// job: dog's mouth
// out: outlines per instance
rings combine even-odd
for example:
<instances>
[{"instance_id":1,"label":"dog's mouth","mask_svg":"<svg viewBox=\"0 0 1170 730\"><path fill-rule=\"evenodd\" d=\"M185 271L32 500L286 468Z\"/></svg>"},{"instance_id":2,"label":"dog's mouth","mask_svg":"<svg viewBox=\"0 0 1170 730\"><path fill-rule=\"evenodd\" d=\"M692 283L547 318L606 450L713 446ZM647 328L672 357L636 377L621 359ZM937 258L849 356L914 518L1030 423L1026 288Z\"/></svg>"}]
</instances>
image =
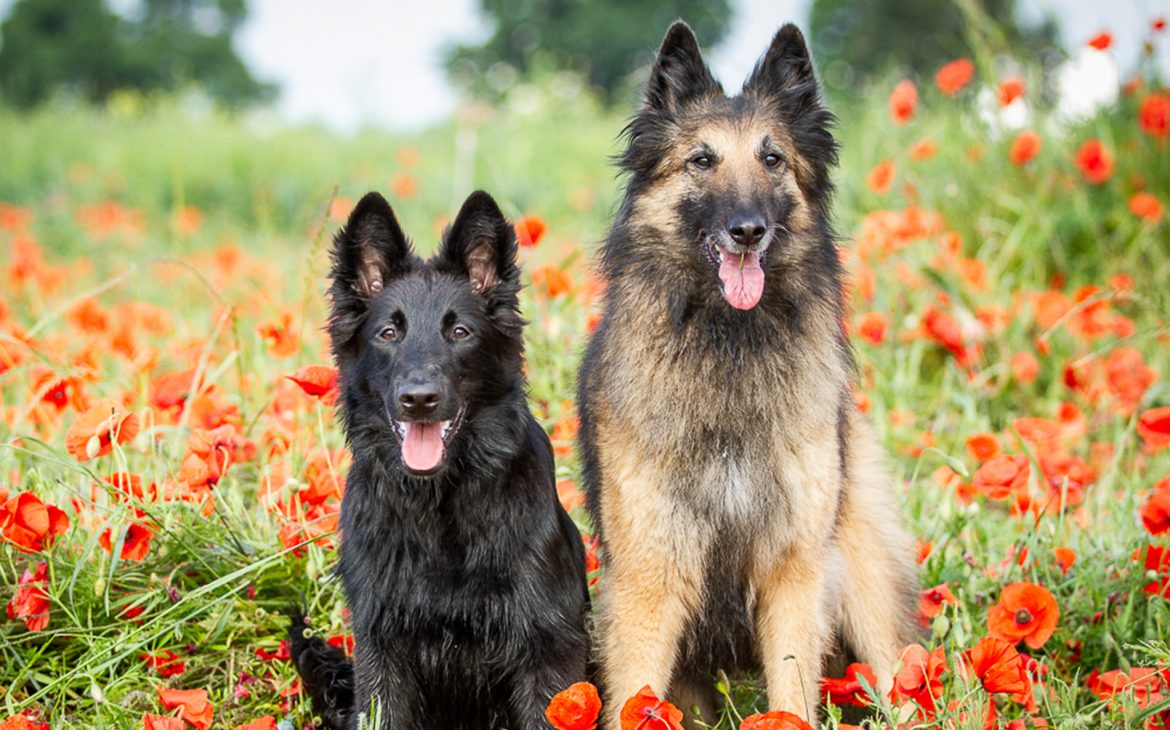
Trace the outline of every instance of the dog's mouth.
<instances>
[{"instance_id":1,"label":"dog's mouth","mask_svg":"<svg viewBox=\"0 0 1170 730\"><path fill-rule=\"evenodd\" d=\"M715 237L707 237L704 242L705 254L710 264L717 270L722 294L732 307L742 310L749 310L755 307L761 299L764 287L765 277L763 266L767 259L768 249L755 249L737 253L730 251L719 245Z\"/></svg>"},{"instance_id":2,"label":"dog's mouth","mask_svg":"<svg viewBox=\"0 0 1170 730\"><path fill-rule=\"evenodd\" d=\"M457 413L449 420L432 422L391 420L394 432L400 444L403 465L410 474L418 476L426 476L435 474L444 466L447 448L462 424L465 409L462 405Z\"/></svg>"}]
</instances>

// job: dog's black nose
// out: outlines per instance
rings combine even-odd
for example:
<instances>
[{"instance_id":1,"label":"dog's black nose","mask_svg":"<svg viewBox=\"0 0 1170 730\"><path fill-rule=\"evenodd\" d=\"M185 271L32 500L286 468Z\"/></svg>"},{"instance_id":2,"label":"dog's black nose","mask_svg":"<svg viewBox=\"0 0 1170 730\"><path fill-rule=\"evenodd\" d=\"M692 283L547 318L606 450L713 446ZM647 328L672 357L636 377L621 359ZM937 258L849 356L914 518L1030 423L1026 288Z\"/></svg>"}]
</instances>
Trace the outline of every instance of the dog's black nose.
<instances>
[{"instance_id":1,"label":"dog's black nose","mask_svg":"<svg viewBox=\"0 0 1170 730\"><path fill-rule=\"evenodd\" d=\"M744 246L751 246L759 242L765 235L767 228L766 223L760 215L747 215L732 218L728 226L729 233L735 242Z\"/></svg>"},{"instance_id":2,"label":"dog's black nose","mask_svg":"<svg viewBox=\"0 0 1170 730\"><path fill-rule=\"evenodd\" d=\"M441 400L441 394L437 384L428 382L411 382L403 385L399 388L398 395L399 404L405 414L412 417L421 417L428 416L436 410Z\"/></svg>"}]
</instances>

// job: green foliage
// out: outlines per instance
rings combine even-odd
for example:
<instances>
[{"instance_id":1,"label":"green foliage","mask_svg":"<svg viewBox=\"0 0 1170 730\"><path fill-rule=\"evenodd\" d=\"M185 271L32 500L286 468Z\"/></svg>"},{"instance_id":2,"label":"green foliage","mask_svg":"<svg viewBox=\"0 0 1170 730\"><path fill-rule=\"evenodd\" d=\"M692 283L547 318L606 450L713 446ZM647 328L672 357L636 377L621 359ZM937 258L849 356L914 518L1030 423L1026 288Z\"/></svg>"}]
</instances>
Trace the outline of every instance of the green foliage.
<instances>
[{"instance_id":1,"label":"green foliage","mask_svg":"<svg viewBox=\"0 0 1170 730\"><path fill-rule=\"evenodd\" d=\"M0 91L4 99L20 107L32 107L59 92L89 101L105 101L115 90L174 91L195 84L222 103L237 105L271 98L275 87L256 81L232 48L232 36L246 15L244 0L144 0L137 18L125 19L107 10L104 0L19 0L0 27Z\"/></svg>"},{"instance_id":2,"label":"green foliage","mask_svg":"<svg viewBox=\"0 0 1170 730\"><path fill-rule=\"evenodd\" d=\"M582 74L611 98L629 73L651 61L665 29L674 20L682 18L692 25L702 43L708 47L715 45L727 33L731 12L730 0L647 0L640 2L613 0L582 2L578 0L481 0L481 10L496 24L492 36L480 46L459 46L448 55L448 70L455 81L489 97L495 97L509 86L517 70L522 76L535 68L571 69Z\"/></svg>"},{"instance_id":3,"label":"green foliage","mask_svg":"<svg viewBox=\"0 0 1170 730\"><path fill-rule=\"evenodd\" d=\"M1033 63L1056 50L1057 28L1051 19L1037 28L1025 28L1017 20L1017 0L813 0L809 20L812 50L826 83L837 90L855 90L893 70L929 77L943 64L956 58L975 55L974 42L987 42L977 36L979 21L993 18L1000 51L1024 56Z\"/></svg>"}]
</instances>

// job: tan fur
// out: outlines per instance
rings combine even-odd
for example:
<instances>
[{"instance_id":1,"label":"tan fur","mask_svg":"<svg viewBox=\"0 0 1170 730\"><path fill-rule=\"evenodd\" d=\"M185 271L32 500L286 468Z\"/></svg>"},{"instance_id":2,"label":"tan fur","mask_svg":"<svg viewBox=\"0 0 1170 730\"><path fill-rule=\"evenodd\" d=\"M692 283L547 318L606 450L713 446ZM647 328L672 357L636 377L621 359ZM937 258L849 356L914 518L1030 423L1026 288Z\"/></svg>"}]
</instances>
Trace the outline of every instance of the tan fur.
<instances>
[{"instance_id":1,"label":"tan fur","mask_svg":"<svg viewBox=\"0 0 1170 730\"><path fill-rule=\"evenodd\" d=\"M905 618L915 574L878 445L850 399L850 359L841 342L836 302L809 300L798 349L781 349L733 364L706 349L705 332L674 327L664 303L679 281L646 281L636 287L611 287L607 342L588 388L598 460L606 569L599 602L600 654L608 703L604 728L616 729L622 703L646 684L686 705L702 701L702 692L675 676L680 644L701 606L713 543L726 525L751 535L746 547L749 605L754 606L755 636L771 706L815 720L822 666L839 630L877 674L882 691L889 689L898 652L911 632ZM664 258L681 256L675 205L696 183L675 161L676 172L662 175L634 201L630 223L649 231L642 242ZM772 132L761 121L734 127L711 125L700 130L701 142L724 158L708 185L760 185L756 151L761 137ZM800 194L787 224L792 233L776 256L796 256L813 226L813 207ZM844 463L838 438L840 404L848 403ZM787 192L800 191L795 171L784 174L776 185ZM684 159L695 141L681 138L675 148ZM720 438L729 439L723 458L717 453Z\"/></svg>"}]
</instances>

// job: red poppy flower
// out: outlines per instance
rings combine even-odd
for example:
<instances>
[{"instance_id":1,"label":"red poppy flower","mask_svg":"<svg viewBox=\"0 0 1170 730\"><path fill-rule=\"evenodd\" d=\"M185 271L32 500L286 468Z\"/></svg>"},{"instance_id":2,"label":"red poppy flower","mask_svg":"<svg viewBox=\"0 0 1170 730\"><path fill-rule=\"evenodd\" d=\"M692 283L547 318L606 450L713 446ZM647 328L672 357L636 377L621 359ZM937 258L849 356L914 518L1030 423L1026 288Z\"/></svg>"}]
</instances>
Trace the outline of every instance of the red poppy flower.
<instances>
[{"instance_id":1,"label":"red poppy flower","mask_svg":"<svg viewBox=\"0 0 1170 730\"><path fill-rule=\"evenodd\" d=\"M1128 202L1128 207L1133 214L1151 223L1157 224L1163 216L1164 212L1164 208L1161 202L1153 195L1147 192L1137 192L1132 195Z\"/></svg>"},{"instance_id":2,"label":"red poppy flower","mask_svg":"<svg viewBox=\"0 0 1170 730\"><path fill-rule=\"evenodd\" d=\"M118 403L110 398L101 401L78 417L66 432L65 441L68 452L82 462L112 453L113 443L123 444L134 438L139 430L139 420L136 414L124 411Z\"/></svg>"},{"instance_id":3,"label":"red poppy flower","mask_svg":"<svg viewBox=\"0 0 1170 730\"><path fill-rule=\"evenodd\" d=\"M932 139L928 138L924 138L912 144L908 151L909 158L914 161L923 161L931 158L937 153L938 147L936 142Z\"/></svg>"},{"instance_id":4,"label":"red poppy flower","mask_svg":"<svg viewBox=\"0 0 1170 730\"><path fill-rule=\"evenodd\" d=\"M1160 32L1166 29L1167 23L1165 16L1159 16L1151 20L1151 29L1155 32Z\"/></svg>"},{"instance_id":5,"label":"red poppy flower","mask_svg":"<svg viewBox=\"0 0 1170 730\"><path fill-rule=\"evenodd\" d=\"M974 460L982 462L990 459L999 454L1000 450L999 440L995 434L984 432L980 432L969 435L965 442L967 452Z\"/></svg>"},{"instance_id":6,"label":"red poppy flower","mask_svg":"<svg viewBox=\"0 0 1170 730\"><path fill-rule=\"evenodd\" d=\"M398 172L393 175L390 182L390 187L394 196L400 199L409 199L415 196L418 191L418 183L415 177L409 173L405 172Z\"/></svg>"},{"instance_id":7,"label":"red poppy flower","mask_svg":"<svg viewBox=\"0 0 1170 730\"><path fill-rule=\"evenodd\" d=\"M29 631L40 631L47 627L50 619L50 603L45 587L48 583L48 564L40 561L33 572L26 568L18 582L18 587L6 607L9 620L21 619Z\"/></svg>"},{"instance_id":8,"label":"red poppy flower","mask_svg":"<svg viewBox=\"0 0 1170 730\"><path fill-rule=\"evenodd\" d=\"M534 268L531 275L534 288L551 298L555 298L570 291L572 287L572 281L568 274L562 269L551 265L545 265Z\"/></svg>"},{"instance_id":9,"label":"red poppy flower","mask_svg":"<svg viewBox=\"0 0 1170 730\"><path fill-rule=\"evenodd\" d=\"M0 730L51 730L49 724L39 721L39 719L23 714L20 714L11 716L0 722Z\"/></svg>"},{"instance_id":10,"label":"red poppy flower","mask_svg":"<svg viewBox=\"0 0 1170 730\"><path fill-rule=\"evenodd\" d=\"M932 542L920 538L915 541L914 554L917 564L921 565L925 563L933 551L934 546Z\"/></svg>"},{"instance_id":11,"label":"red poppy flower","mask_svg":"<svg viewBox=\"0 0 1170 730\"><path fill-rule=\"evenodd\" d=\"M276 318L257 326L256 331L267 344L268 352L275 357L288 357L298 352L300 345L300 339L293 326L293 315L289 312L280 312Z\"/></svg>"},{"instance_id":12,"label":"red poppy flower","mask_svg":"<svg viewBox=\"0 0 1170 730\"><path fill-rule=\"evenodd\" d=\"M316 365L308 365L285 377L297 384L306 394L318 398L327 405L332 405L336 400L338 392L339 372L336 368Z\"/></svg>"},{"instance_id":13,"label":"red poppy flower","mask_svg":"<svg viewBox=\"0 0 1170 730\"><path fill-rule=\"evenodd\" d=\"M327 639L327 643L332 646L342 649L348 655L352 655L354 650L354 638L352 633L332 636Z\"/></svg>"},{"instance_id":14,"label":"red poppy flower","mask_svg":"<svg viewBox=\"0 0 1170 730\"><path fill-rule=\"evenodd\" d=\"M1014 353L1010 361L1010 366L1013 377L1016 381L1022 384L1027 384L1035 381L1039 374L1039 363L1036 357L1030 352L1020 352Z\"/></svg>"},{"instance_id":15,"label":"red poppy flower","mask_svg":"<svg viewBox=\"0 0 1170 730\"><path fill-rule=\"evenodd\" d=\"M280 641L276 651L269 651L261 647L257 647L254 652L255 656L263 661L287 661L291 659L291 646L289 640L285 639Z\"/></svg>"},{"instance_id":16,"label":"red poppy flower","mask_svg":"<svg viewBox=\"0 0 1170 730\"><path fill-rule=\"evenodd\" d=\"M201 385L196 379L196 372L192 369L179 372L163 374L155 378L150 385L149 404L156 409L175 415L180 411L188 398L199 391Z\"/></svg>"},{"instance_id":17,"label":"red poppy flower","mask_svg":"<svg viewBox=\"0 0 1170 730\"><path fill-rule=\"evenodd\" d=\"M1144 588L1144 594L1170 598L1170 549L1152 544L1147 546L1145 553L1144 566L1146 573L1156 576L1154 580L1147 584Z\"/></svg>"},{"instance_id":18,"label":"red poppy flower","mask_svg":"<svg viewBox=\"0 0 1170 730\"><path fill-rule=\"evenodd\" d=\"M1057 627L1059 620L1059 607L1054 596L1043 586L1027 582L1016 582L1005 587L998 602L989 609L987 624L991 636L1016 644L1023 640L1031 649L1039 649L1047 642Z\"/></svg>"},{"instance_id":19,"label":"red poppy flower","mask_svg":"<svg viewBox=\"0 0 1170 730\"><path fill-rule=\"evenodd\" d=\"M595 730L601 707L601 702L596 687L588 682L578 682L563 690L552 698L546 710L545 716L555 730Z\"/></svg>"},{"instance_id":20,"label":"red poppy flower","mask_svg":"<svg viewBox=\"0 0 1170 730\"><path fill-rule=\"evenodd\" d=\"M1111 46L1113 38L1111 34L1107 31L1103 31L1089 39L1088 43L1086 44L1095 49L1102 51L1106 50Z\"/></svg>"},{"instance_id":21,"label":"red poppy flower","mask_svg":"<svg viewBox=\"0 0 1170 730\"><path fill-rule=\"evenodd\" d=\"M185 730L185 725L181 719L171 716L165 716L155 715L147 713L143 717L143 730Z\"/></svg>"},{"instance_id":22,"label":"red poppy flower","mask_svg":"<svg viewBox=\"0 0 1170 730\"><path fill-rule=\"evenodd\" d=\"M894 699L902 698L916 702L927 716L933 717L937 707L936 701L942 694L943 689L941 676L946 667L943 647L939 647L928 653L924 647L918 644L911 644L902 651L901 658L902 666L896 677L890 695Z\"/></svg>"},{"instance_id":23,"label":"red poppy flower","mask_svg":"<svg viewBox=\"0 0 1170 730\"><path fill-rule=\"evenodd\" d=\"M970 59L962 58L947 63L938 70L935 76L935 82L940 91L951 97L968 84L974 74L974 65Z\"/></svg>"},{"instance_id":24,"label":"red poppy flower","mask_svg":"<svg viewBox=\"0 0 1170 730\"><path fill-rule=\"evenodd\" d=\"M1005 500L1020 492L1025 491L1030 471L1030 464L1026 456L1018 454L1000 454L987 461L974 474L972 482L974 487L993 500Z\"/></svg>"},{"instance_id":25,"label":"red poppy flower","mask_svg":"<svg viewBox=\"0 0 1170 730\"><path fill-rule=\"evenodd\" d=\"M1170 445L1170 406L1149 409L1142 413L1137 424L1137 432L1142 438L1148 448L1158 450Z\"/></svg>"},{"instance_id":26,"label":"red poppy flower","mask_svg":"<svg viewBox=\"0 0 1170 730\"><path fill-rule=\"evenodd\" d=\"M1151 94L1144 98L1139 108L1139 126L1145 134L1158 138L1165 138L1170 132L1170 92L1164 91Z\"/></svg>"},{"instance_id":27,"label":"red poppy flower","mask_svg":"<svg viewBox=\"0 0 1170 730\"><path fill-rule=\"evenodd\" d=\"M870 311L863 315L858 322L857 327L858 335L864 340L874 345L880 345L885 339L888 326L888 322L885 316L879 312Z\"/></svg>"},{"instance_id":28,"label":"red poppy flower","mask_svg":"<svg viewBox=\"0 0 1170 730\"><path fill-rule=\"evenodd\" d=\"M894 88L889 98L889 108L891 116L896 124L901 125L908 121L914 114L918 101L918 92L913 81L907 79L899 82Z\"/></svg>"},{"instance_id":29,"label":"red poppy flower","mask_svg":"<svg viewBox=\"0 0 1170 730\"><path fill-rule=\"evenodd\" d=\"M1094 671L1085 681L1087 688L1101 700L1110 700L1118 694L1131 694L1137 706L1142 709L1149 707L1151 703L1162 702L1167 686L1167 680L1164 675L1165 669L1150 667L1133 667L1129 671L1115 670L1098 674Z\"/></svg>"},{"instance_id":30,"label":"red poppy flower","mask_svg":"<svg viewBox=\"0 0 1170 730\"><path fill-rule=\"evenodd\" d=\"M63 511L52 505L43 503L39 497L31 492L24 492L0 505L0 534L19 549L25 552L38 552L53 542L57 536L65 533L69 526L69 519Z\"/></svg>"},{"instance_id":31,"label":"red poppy flower","mask_svg":"<svg viewBox=\"0 0 1170 730\"><path fill-rule=\"evenodd\" d=\"M740 730L813 730L812 726L802 718L792 713L784 711L770 711L763 714L754 714L744 718L740 726Z\"/></svg>"},{"instance_id":32,"label":"red poppy flower","mask_svg":"<svg viewBox=\"0 0 1170 730\"><path fill-rule=\"evenodd\" d=\"M958 605L958 600L949 588L949 584L945 582L934 587L920 591L918 600L919 622L923 627L929 626L931 621L941 613L944 605Z\"/></svg>"},{"instance_id":33,"label":"red poppy flower","mask_svg":"<svg viewBox=\"0 0 1170 730\"><path fill-rule=\"evenodd\" d=\"M159 687L157 691L162 704L168 709L180 708L180 718L189 723L198 730L210 730L215 707L209 701L207 691L203 689L183 690Z\"/></svg>"},{"instance_id":34,"label":"red poppy flower","mask_svg":"<svg viewBox=\"0 0 1170 730\"><path fill-rule=\"evenodd\" d=\"M1091 139L1082 144L1076 155L1076 162L1087 182L1094 185L1102 184L1110 178L1114 169L1114 162L1112 156L1102 143L1096 139Z\"/></svg>"},{"instance_id":35,"label":"red poppy flower","mask_svg":"<svg viewBox=\"0 0 1170 730\"><path fill-rule=\"evenodd\" d=\"M186 671L186 663L180 656L167 650L156 654L142 653L138 656L161 677L167 677L179 675Z\"/></svg>"},{"instance_id":36,"label":"red poppy flower","mask_svg":"<svg viewBox=\"0 0 1170 730\"><path fill-rule=\"evenodd\" d=\"M658 698L649 686L644 686L637 694L626 701L620 713L620 730L683 730L682 723L683 713L673 705Z\"/></svg>"},{"instance_id":37,"label":"red poppy flower","mask_svg":"<svg viewBox=\"0 0 1170 730\"><path fill-rule=\"evenodd\" d=\"M820 684L820 690L823 699L835 705L851 705L866 707L873 704L874 700L869 695L859 678L863 677L871 688L877 688L877 681L876 676L868 664L860 663L851 663L846 667L844 678L822 678Z\"/></svg>"},{"instance_id":38,"label":"red poppy flower","mask_svg":"<svg viewBox=\"0 0 1170 730\"><path fill-rule=\"evenodd\" d=\"M1108 390L1115 400L1117 408L1125 415L1131 415L1138 407L1145 393L1158 379L1158 373L1147 365L1141 353L1134 347L1117 347L1107 356L1105 362L1105 373Z\"/></svg>"},{"instance_id":39,"label":"red poppy flower","mask_svg":"<svg viewBox=\"0 0 1170 730\"><path fill-rule=\"evenodd\" d=\"M1143 525L1151 535L1160 535L1170 530L1170 475L1158 482L1153 493L1140 509L1140 515Z\"/></svg>"},{"instance_id":40,"label":"red poppy flower","mask_svg":"<svg viewBox=\"0 0 1170 730\"><path fill-rule=\"evenodd\" d=\"M1070 506L1076 506L1083 502L1085 489L1095 481L1097 476L1094 470L1080 457L1073 455L1060 455L1042 452L1039 456L1039 464L1046 488L1043 500L1049 512L1057 513Z\"/></svg>"},{"instance_id":41,"label":"red poppy flower","mask_svg":"<svg viewBox=\"0 0 1170 730\"><path fill-rule=\"evenodd\" d=\"M1024 659L1010 642L993 637L984 637L971 649L964 653L967 663L986 691L990 693L1020 693L1026 691L1030 684L1025 669Z\"/></svg>"},{"instance_id":42,"label":"red poppy flower","mask_svg":"<svg viewBox=\"0 0 1170 730\"><path fill-rule=\"evenodd\" d=\"M523 217L517 221L514 226L519 246L524 247L536 246L547 230L547 226L543 218L533 215Z\"/></svg>"},{"instance_id":43,"label":"red poppy flower","mask_svg":"<svg viewBox=\"0 0 1170 730\"><path fill-rule=\"evenodd\" d=\"M235 426L226 424L212 430L194 429L188 438L188 456L184 461L183 467L188 467L187 460L193 457L207 469L206 479L210 485L216 484L231 465L251 461L256 455L256 444L241 435Z\"/></svg>"},{"instance_id":44,"label":"red poppy flower","mask_svg":"<svg viewBox=\"0 0 1170 730\"><path fill-rule=\"evenodd\" d=\"M153 531L145 525L137 523L131 523L126 532L120 553L120 559L131 561L142 561L149 553L150 543L154 536ZM99 545L108 552L112 552L112 530L108 527L99 538Z\"/></svg>"},{"instance_id":45,"label":"red poppy flower","mask_svg":"<svg viewBox=\"0 0 1170 730\"><path fill-rule=\"evenodd\" d=\"M888 159L880 162L871 169L867 176L867 186L874 192L880 195L884 195L889 191L896 174L896 167L893 161Z\"/></svg>"},{"instance_id":46,"label":"red poppy flower","mask_svg":"<svg viewBox=\"0 0 1170 730\"><path fill-rule=\"evenodd\" d=\"M1063 574L1067 573L1075 563L1077 558L1075 550L1071 548L1061 546L1054 548L1054 557Z\"/></svg>"},{"instance_id":47,"label":"red poppy flower","mask_svg":"<svg viewBox=\"0 0 1170 730\"><path fill-rule=\"evenodd\" d=\"M933 306L929 306L923 314L922 321L923 328L932 339L951 353L959 366L966 367L972 364L973 360L979 356L980 348L973 344L969 343L957 318L948 312L943 311Z\"/></svg>"},{"instance_id":48,"label":"red poppy flower","mask_svg":"<svg viewBox=\"0 0 1170 730\"><path fill-rule=\"evenodd\" d=\"M1008 106L1017 99L1022 97L1025 91L1025 85L1023 80L1018 77L1009 77L1001 82L999 86L999 100L1002 107Z\"/></svg>"},{"instance_id":49,"label":"red poppy flower","mask_svg":"<svg viewBox=\"0 0 1170 730\"><path fill-rule=\"evenodd\" d=\"M274 717L271 714L245 724L236 726L233 730L277 730L278 726Z\"/></svg>"}]
</instances>

